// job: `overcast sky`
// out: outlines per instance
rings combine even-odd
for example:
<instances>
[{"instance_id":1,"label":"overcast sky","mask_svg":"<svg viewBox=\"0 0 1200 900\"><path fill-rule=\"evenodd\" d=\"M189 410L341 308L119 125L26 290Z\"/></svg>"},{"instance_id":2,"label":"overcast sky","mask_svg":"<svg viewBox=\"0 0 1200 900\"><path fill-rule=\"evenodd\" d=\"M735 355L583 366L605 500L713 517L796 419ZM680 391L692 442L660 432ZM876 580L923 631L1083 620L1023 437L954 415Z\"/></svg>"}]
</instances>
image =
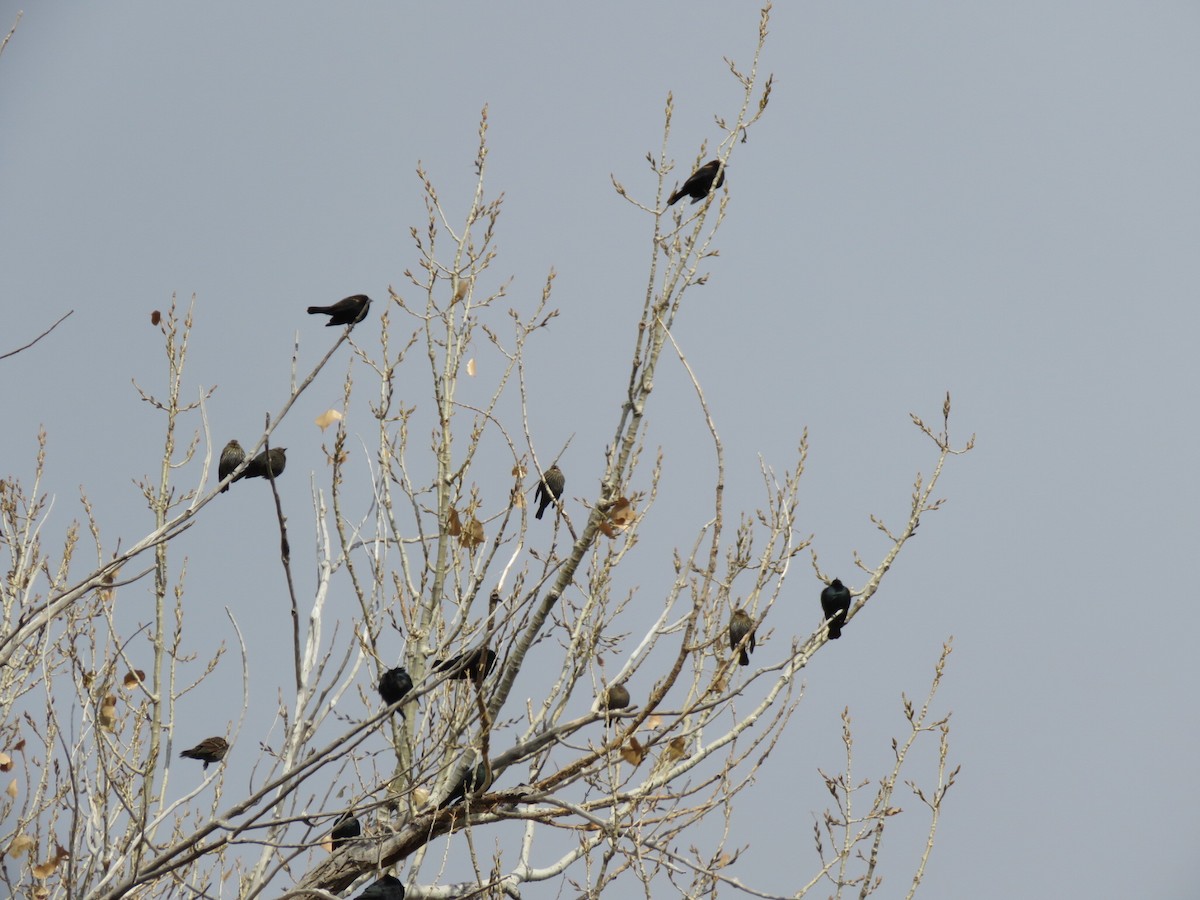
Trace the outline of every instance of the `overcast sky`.
<instances>
[{"instance_id":1,"label":"overcast sky","mask_svg":"<svg viewBox=\"0 0 1200 900\"><path fill-rule=\"evenodd\" d=\"M1198 611L1189 566L1198 539L1196 298L1200 288L1200 5L1090 2L780 3L762 66L777 78L767 114L731 161L729 214L707 286L693 294L676 334L703 384L728 452L730 509L762 505L758 459L786 468L805 427L812 440L800 514L826 569L861 587L851 553L876 562L885 550L867 516L902 522L916 471L929 472L935 448L907 422L910 410L937 422L945 390L953 393L952 438L978 434L978 449L948 467L944 509L928 518L870 606L806 671L807 697L734 821L734 843L750 846L733 875L771 891L794 890L816 869L810 826L829 798L815 771L840 768L839 711L850 705L866 776L901 732L900 691L922 697L943 640L956 638L940 706L953 710L952 761L961 763L920 897L951 899L1195 897ZM138 539L151 525L133 480L157 469L162 425L130 383L160 390L165 366L148 311L198 296L187 386L220 385L210 404L216 441L253 435L283 400L297 331L304 369L334 340L302 308L362 291L382 300L417 262L407 231L426 221L414 168L421 160L453 211L468 201L480 107L489 104L489 190L506 195L495 284L511 275L510 305L528 313L552 267L559 318L531 357L532 427L551 457L568 438L568 488L590 497L614 425L645 284L649 223L613 192L610 175L649 204L656 188L644 155L660 146L665 95L675 93L671 152L682 170L720 138L712 116L734 116L738 93L721 56L748 64L758 22L753 3L461 4L31 4L0 62L0 353L27 342L70 308L76 313L35 348L4 362L0 475L30 479L39 424L50 433L45 489L57 499L47 539L81 516L80 485L94 503L110 544ZM189 598L246 612L280 585L272 509L228 504L188 533ZM690 545L710 494L712 449L678 364L662 371L647 444L665 452L664 498L644 528L666 547ZM308 473L325 474L314 416L340 399L344 359L302 401L278 440L288 448L295 534L307 536ZM817 626L817 579L795 576L794 611L780 610L768 655ZM630 585L665 584L670 557L641 552ZM0 26L7 32L19 7L2 0ZM558 885L540 885L524 896L557 897ZM266 704L276 696L262 661Z\"/></svg>"}]
</instances>

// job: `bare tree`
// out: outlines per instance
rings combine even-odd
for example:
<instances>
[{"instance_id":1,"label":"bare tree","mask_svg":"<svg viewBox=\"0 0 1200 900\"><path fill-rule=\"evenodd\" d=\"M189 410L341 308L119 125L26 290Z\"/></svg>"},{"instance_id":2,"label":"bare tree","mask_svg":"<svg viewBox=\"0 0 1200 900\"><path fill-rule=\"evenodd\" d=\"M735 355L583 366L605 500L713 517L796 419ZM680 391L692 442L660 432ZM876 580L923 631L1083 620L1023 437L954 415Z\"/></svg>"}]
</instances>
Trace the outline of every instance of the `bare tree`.
<instances>
[{"instance_id":1,"label":"bare tree","mask_svg":"<svg viewBox=\"0 0 1200 900\"><path fill-rule=\"evenodd\" d=\"M701 385L710 363L688 361L671 332L712 262L729 197L718 179L695 205L667 206L665 199L678 174L668 153L674 103L667 97L663 147L647 159L659 182L653 203L613 186L650 227L651 260L640 318L631 324L628 380L597 488L558 489L535 533L527 500L563 449L539 445L530 424L531 346L555 325L552 271L531 313L501 309L506 287L492 276L502 199L487 196L487 109L481 117L474 195L459 225L420 166L428 221L412 233L418 263L381 306L377 347L359 343L368 328L350 326L303 379L292 361L292 390L245 458L269 449L275 428L344 343L352 349L341 409L328 412L330 481L311 485L318 579L306 597L293 577L288 520L272 467L265 467L279 523L281 565L290 603L291 659L280 682L272 739L239 721L220 738L240 750L261 746L249 788L233 784L218 763L183 797L166 790L181 749L176 702L219 667L239 665L222 647L205 660L199 675L184 680L186 564L171 561L172 543L246 465L207 488L214 452L206 415L211 389L185 401L184 373L194 310L172 304L160 321L169 372L164 395L137 390L165 419L161 470L140 485L156 526L131 548L109 548L84 497L95 560L88 575L73 578L80 535L69 527L57 559L41 546L51 511L43 493L45 434L31 486L0 481L0 522L9 559L0 627L0 769L12 773L0 843L18 864L0 872L14 896L333 896L391 870L409 885L409 897L519 896L524 884L564 881L578 897L671 884L688 897L715 894L721 886L772 896L729 871L743 849L730 841L733 804L782 740L799 701L796 677L829 640L828 623L738 665L768 628L798 555L827 583L810 537L797 534L797 491L806 466L807 436L788 469L761 468L766 507L732 521L724 503L725 451ZM874 891L885 830L902 817L893 795L919 741L937 734L933 781L909 786L929 812L925 853L914 863L910 897L919 887L949 785L948 717L930 711L949 652L947 644L922 707L903 701L910 728L864 810L853 777L849 712L845 718L846 772L823 776L835 803L816 824L813 878L789 897L832 884L839 897ZM713 446L712 510L674 557L675 580L662 598L638 597L625 560L652 518L662 460L646 464L646 417L659 367L674 360L688 373ZM945 462L961 451L950 443L948 394L937 431L913 417L936 449L932 475L917 478L902 527L875 523L889 545L879 562L863 563L846 618L860 615L925 514L941 505L934 492ZM758 72L770 14L765 8L750 66L728 65L744 92L737 114L716 121L723 138L713 153L724 167L768 107L772 81ZM115 611L118 590L145 579L156 602L149 624L132 632ZM458 398L480 345L498 362L487 401L470 405ZM388 707L373 687L397 664L411 676L412 689ZM522 705L513 698L518 676L536 668L543 695ZM327 600L337 587L352 590L357 609L349 620L331 614ZM404 404L421 372L428 372L432 412ZM350 817L327 859L313 865L311 850ZM242 716L249 700L245 640L231 613L243 674ZM375 422L372 436L352 435L347 425L367 407ZM198 470L196 483L180 491L171 479L185 465ZM737 608L751 619L730 644L730 614ZM185 416L201 423L181 448ZM496 488L497 459L510 480ZM369 750L383 731L388 752ZM688 172L711 156L703 146Z\"/></svg>"}]
</instances>

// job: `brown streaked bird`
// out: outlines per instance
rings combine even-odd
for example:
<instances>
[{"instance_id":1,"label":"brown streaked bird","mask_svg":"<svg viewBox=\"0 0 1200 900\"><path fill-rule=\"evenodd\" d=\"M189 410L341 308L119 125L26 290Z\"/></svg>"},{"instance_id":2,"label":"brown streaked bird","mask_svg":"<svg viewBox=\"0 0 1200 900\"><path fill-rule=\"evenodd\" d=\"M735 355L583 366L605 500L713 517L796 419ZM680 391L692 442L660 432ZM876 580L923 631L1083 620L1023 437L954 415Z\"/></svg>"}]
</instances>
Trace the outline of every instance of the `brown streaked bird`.
<instances>
[{"instance_id":1,"label":"brown streaked bird","mask_svg":"<svg viewBox=\"0 0 1200 900\"><path fill-rule=\"evenodd\" d=\"M631 701L630 691L622 684L614 684L609 686L602 696L602 707L611 710L623 709L629 706Z\"/></svg>"},{"instance_id":2,"label":"brown streaked bird","mask_svg":"<svg viewBox=\"0 0 1200 900\"><path fill-rule=\"evenodd\" d=\"M203 767L206 771L208 764L222 761L228 752L229 744L223 737L215 736L202 741L194 747L183 751L179 754L181 758L189 758L199 760L204 763Z\"/></svg>"},{"instance_id":3,"label":"brown streaked bird","mask_svg":"<svg viewBox=\"0 0 1200 900\"><path fill-rule=\"evenodd\" d=\"M368 313L371 300L367 295L360 294L347 297L329 306L309 306L307 310L308 314L325 314L330 316L325 327L357 324L364 319Z\"/></svg>"},{"instance_id":4,"label":"brown streaked bird","mask_svg":"<svg viewBox=\"0 0 1200 900\"><path fill-rule=\"evenodd\" d=\"M405 900L405 890L403 884L394 876L389 874L383 876L374 882L355 898L355 900Z\"/></svg>"},{"instance_id":5,"label":"brown streaked bird","mask_svg":"<svg viewBox=\"0 0 1200 900\"><path fill-rule=\"evenodd\" d=\"M753 618L743 609L737 609L731 615L728 630L731 649L736 651L740 650L739 665L748 666L750 662L749 654L753 652L756 646ZM746 643L742 644L743 639L746 639Z\"/></svg>"},{"instance_id":6,"label":"brown streaked bird","mask_svg":"<svg viewBox=\"0 0 1200 900\"><path fill-rule=\"evenodd\" d=\"M471 797L477 796L486 792L490 787L494 778L491 768L486 759L481 758L479 763L473 767L469 766L464 769L445 798L438 805L437 809L442 809Z\"/></svg>"},{"instance_id":7,"label":"brown streaked bird","mask_svg":"<svg viewBox=\"0 0 1200 900\"><path fill-rule=\"evenodd\" d=\"M699 202L705 198L713 187L714 176L716 180L715 188L719 189L723 184L725 179L725 170L718 159L714 159L704 164L688 177L682 186L669 197L667 206L672 206L685 196L690 196L692 204Z\"/></svg>"},{"instance_id":8,"label":"brown streaked bird","mask_svg":"<svg viewBox=\"0 0 1200 900\"><path fill-rule=\"evenodd\" d=\"M352 811L346 811L337 821L330 834L330 838L333 851L335 851L352 839L361 836L361 824Z\"/></svg>"},{"instance_id":9,"label":"brown streaked bird","mask_svg":"<svg viewBox=\"0 0 1200 900\"><path fill-rule=\"evenodd\" d=\"M851 602L851 593L840 580L835 578L822 592L820 598L824 618L829 621L828 636L830 640L840 639L842 629L846 623L847 615Z\"/></svg>"},{"instance_id":10,"label":"brown streaked bird","mask_svg":"<svg viewBox=\"0 0 1200 900\"><path fill-rule=\"evenodd\" d=\"M280 447L273 447L268 451L264 450L252 459L237 479L260 477L269 479L272 475L277 479L284 470L286 465L286 448Z\"/></svg>"},{"instance_id":11,"label":"brown streaked bird","mask_svg":"<svg viewBox=\"0 0 1200 900\"><path fill-rule=\"evenodd\" d=\"M497 654L490 649L481 647L467 653L458 655L446 660L435 660L434 665L435 671L451 671L451 680L463 680L468 679L477 684L481 683L494 668L497 660Z\"/></svg>"},{"instance_id":12,"label":"brown streaked bird","mask_svg":"<svg viewBox=\"0 0 1200 900\"><path fill-rule=\"evenodd\" d=\"M245 452L238 441L235 439L228 442L222 451L219 459L218 470L219 480L223 480L237 468L245 459ZM229 485L225 485L220 492L224 492L229 489Z\"/></svg>"},{"instance_id":13,"label":"brown streaked bird","mask_svg":"<svg viewBox=\"0 0 1200 900\"><path fill-rule=\"evenodd\" d=\"M545 472L543 480L539 482L535 495L535 500L539 505L535 515L535 519L542 519L544 512L548 506L562 495L565 485L565 477L557 463Z\"/></svg>"}]
</instances>

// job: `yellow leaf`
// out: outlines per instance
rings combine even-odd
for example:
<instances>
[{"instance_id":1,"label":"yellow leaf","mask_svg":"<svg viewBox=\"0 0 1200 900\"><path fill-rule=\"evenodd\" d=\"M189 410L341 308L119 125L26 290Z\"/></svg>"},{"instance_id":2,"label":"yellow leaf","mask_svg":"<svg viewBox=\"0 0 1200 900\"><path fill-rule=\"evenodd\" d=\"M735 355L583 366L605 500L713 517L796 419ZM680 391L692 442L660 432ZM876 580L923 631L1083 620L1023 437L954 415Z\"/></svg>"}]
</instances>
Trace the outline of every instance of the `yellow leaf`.
<instances>
[{"instance_id":1,"label":"yellow leaf","mask_svg":"<svg viewBox=\"0 0 1200 900\"><path fill-rule=\"evenodd\" d=\"M16 798L18 795L18 787L17 780L13 779L5 790L10 798Z\"/></svg>"},{"instance_id":2,"label":"yellow leaf","mask_svg":"<svg viewBox=\"0 0 1200 900\"><path fill-rule=\"evenodd\" d=\"M428 803L431 795L428 789L422 787L418 787L413 790L413 799L416 806L421 807Z\"/></svg>"},{"instance_id":3,"label":"yellow leaf","mask_svg":"<svg viewBox=\"0 0 1200 900\"><path fill-rule=\"evenodd\" d=\"M662 717L659 715L652 715L646 722L646 726L651 730L659 728L662 723Z\"/></svg>"},{"instance_id":4,"label":"yellow leaf","mask_svg":"<svg viewBox=\"0 0 1200 900\"><path fill-rule=\"evenodd\" d=\"M323 432L331 425L343 419L343 415L338 410L330 408L315 419L315 423Z\"/></svg>"},{"instance_id":5,"label":"yellow leaf","mask_svg":"<svg viewBox=\"0 0 1200 900\"><path fill-rule=\"evenodd\" d=\"M474 358L468 359L467 368L467 374L471 377L476 377L476 363Z\"/></svg>"},{"instance_id":6,"label":"yellow leaf","mask_svg":"<svg viewBox=\"0 0 1200 900\"><path fill-rule=\"evenodd\" d=\"M16 836L10 844L7 851L9 857L16 858L28 852L35 844L34 839L27 834L21 833Z\"/></svg>"}]
</instances>

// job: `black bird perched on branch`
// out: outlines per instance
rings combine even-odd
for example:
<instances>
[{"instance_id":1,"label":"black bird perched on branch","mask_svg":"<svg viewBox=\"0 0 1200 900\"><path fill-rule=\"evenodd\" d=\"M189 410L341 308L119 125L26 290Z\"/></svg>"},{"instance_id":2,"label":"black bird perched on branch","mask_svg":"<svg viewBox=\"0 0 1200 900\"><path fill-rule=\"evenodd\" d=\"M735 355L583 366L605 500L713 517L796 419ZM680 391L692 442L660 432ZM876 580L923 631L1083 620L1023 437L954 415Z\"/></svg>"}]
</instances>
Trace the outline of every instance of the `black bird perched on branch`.
<instances>
[{"instance_id":1,"label":"black bird perched on branch","mask_svg":"<svg viewBox=\"0 0 1200 900\"><path fill-rule=\"evenodd\" d=\"M673 205L685 196L690 196L693 204L703 200L709 193L715 177L716 181L715 189L719 189L723 185L725 178L725 172L719 160L715 159L704 164L688 177L682 186L669 197L668 206Z\"/></svg>"},{"instance_id":2,"label":"black bird perched on branch","mask_svg":"<svg viewBox=\"0 0 1200 900\"><path fill-rule=\"evenodd\" d=\"M223 760L229 748L227 741L221 737L217 736L205 739L192 748L181 751L180 757L199 760L204 763L203 767L206 771L209 764L219 762Z\"/></svg>"},{"instance_id":3,"label":"black bird perched on branch","mask_svg":"<svg viewBox=\"0 0 1200 900\"><path fill-rule=\"evenodd\" d=\"M361 835L361 824L352 811L346 811L337 821L330 835L332 847L334 852L350 840Z\"/></svg>"},{"instance_id":4,"label":"black bird perched on branch","mask_svg":"<svg viewBox=\"0 0 1200 900\"><path fill-rule=\"evenodd\" d=\"M477 766L465 768L445 798L438 805L437 809L442 809L466 799L468 795L475 796L485 793L490 787L494 777L491 768L486 759L481 759Z\"/></svg>"},{"instance_id":5,"label":"black bird perched on branch","mask_svg":"<svg viewBox=\"0 0 1200 900\"><path fill-rule=\"evenodd\" d=\"M404 900L405 894L404 886L396 877L389 874L383 876L369 886L358 896L355 900Z\"/></svg>"},{"instance_id":6,"label":"black bird perched on branch","mask_svg":"<svg viewBox=\"0 0 1200 900\"><path fill-rule=\"evenodd\" d=\"M357 324L364 319L368 312L371 301L367 295L360 294L347 297L330 306L311 306L307 308L308 314L325 314L330 316L325 327Z\"/></svg>"},{"instance_id":7,"label":"black bird perched on branch","mask_svg":"<svg viewBox=\"0 0 1200 900\"><path fill-rule=\"evenodd\" d=\"M218 468L219 480L223 480L237 468L245 459L245 451L236 439L228 442L222 451L219 459ZM229 485L225 485L220 492L224 492L229 489Z\"/></svg>"},{"instance_id":8,"label":"black bird perched on branch","mask_svg":"<svg viewBox=\"0 0 1200 900\"><path fill-rule=\"evenodd\" d=\"M413 682L408 672L402 667L396 667L385 672L381 678L378 687L378 691L387 707L399 702L413 689ZM399 713L404 717L403 709L399 708Z\"/></svg>"},{"instance_id":9,"label":"black bird perched on branch","mask_svg":"<svg viewBox=\"0 0 1200 900\"><path fill-rule=\"evenodd\" d=\"M631 697L627 687L621 684L614 684L609 686L602 696L602 706L606 709L613 710L626 708L630 705Z\"/></svg>"},{"instance_id":10,"label":"black bird perched on branch","mask_svg":"<svg viewBox=\"0 0 1200 900\"><path fill-rule=\"evenodd\" d=\"M276 447L261 453L254 457L236 480L255 477L270 478L272 474L277 479L283 471L286 465L286 448Z\"/></svg>"},{"instance_id":11,"label":"black bird perched on branch","mask_svg":"<svg viewBox=\"0 0 1200 900\"><path fill-rule=\"evenodd\" d=\"M820 598L824 617L829 621L828 636L830 640L840 638L842 629L846 623L847 615L851 601L851 593L836 577L827 587L823 589Z\"/></svg>"},{"instance_id":12,"label":"black bird perched on branch","mask_svg":"<svg viewBox=\"0 0 1200 900\"><path fill-rule=\"evenodd\" d=\"M543 480L538 484L534 499L539 505L535 515L535 519L542 519L544 512L548 506L562 495L565 485L565 477L557 463L544 473Z\"/></svg>"},{"instance_id":13,"label":"black bird perched on branch","mask_svg":"<svg viewBox=\"0 0 1200 900\"><path fill-rule=\"evenodd\" d=\"M739 665L748 666L750 662L749 653L753 652L756 646L756 640L752 618L742 609L737 609L732 613L728 627L730 646L732 650L739 650L739 646L745 638L747 642L740 647Z\"/></svg>"},{"instance_id":14,"label":"black bird perched on branch","mask_svg":"<svg viewBox=\"0 0 1200 900\"><path fill-rule=\"evenodd\" d=\"M462 680L469 679L478 685L492 672L497 660L497 654L489 648L478 648L473 651L455 656L447 660L435 660L434 665L436 671L451 671L451 680Z\"/></svg>"}]
</instances>

